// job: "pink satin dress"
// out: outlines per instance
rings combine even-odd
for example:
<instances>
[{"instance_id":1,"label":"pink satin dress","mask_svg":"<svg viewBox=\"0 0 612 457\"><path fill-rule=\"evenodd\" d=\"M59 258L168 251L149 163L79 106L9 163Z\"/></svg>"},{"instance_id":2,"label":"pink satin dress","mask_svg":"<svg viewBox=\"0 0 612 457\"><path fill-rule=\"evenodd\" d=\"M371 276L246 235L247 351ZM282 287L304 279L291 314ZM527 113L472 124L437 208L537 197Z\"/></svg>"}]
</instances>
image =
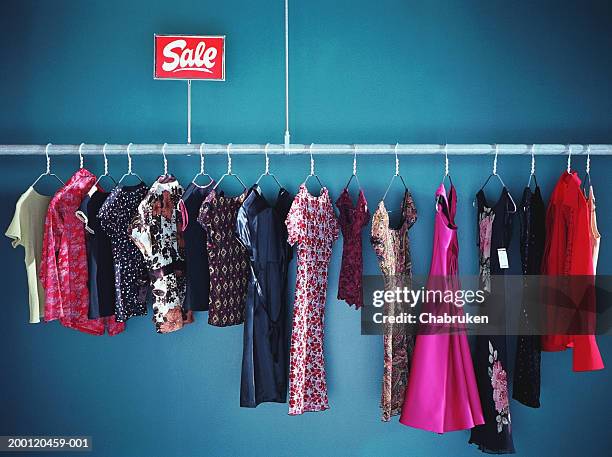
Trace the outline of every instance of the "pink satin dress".
<instances>
[{"instance_id":1,"label":"pink satin dress","mask_svg":"<svg viewBox=\"0 0 612 457\"><path fill-rule=\"evenodd\" d=\"M411 372L403 406L400 422L405 425L438 433L469 429L484 422L482 410L468 341L464 329L456 327L452 329L439 327L434 335L434 328L417 336L411 368ZM456 191L451 182L448 201L443 183L437 190L437 211L435 215L433 251L427 288L431 290L458 288L458 251L457 228L454 222L456 210ZM446 312L453 316L462 313L462 309L453 304L435 303L430 305L425 304L422 310L439 315Z\"/></svg>"}]
</instances>

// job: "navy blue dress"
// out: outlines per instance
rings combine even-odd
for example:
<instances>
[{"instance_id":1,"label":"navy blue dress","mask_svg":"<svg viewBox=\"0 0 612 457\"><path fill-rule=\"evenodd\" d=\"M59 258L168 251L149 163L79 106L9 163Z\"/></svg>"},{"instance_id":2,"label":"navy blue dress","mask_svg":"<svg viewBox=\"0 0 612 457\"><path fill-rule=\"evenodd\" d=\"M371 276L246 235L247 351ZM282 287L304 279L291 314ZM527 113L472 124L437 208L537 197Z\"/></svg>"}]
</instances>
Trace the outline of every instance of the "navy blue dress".
<instances>
[{"instance_id":1,"label":"navy blue dress","mask_svg":"<svg viewBox=\"0 0 612 457\"><path fill-rule=\"evenodd\" d=\"M250 273L245 314L240 402L240 407L254 407L263 402L286 402L288 382L289 337L288 326L288 293L287 282L288 265L292 256L292 250L287 241L288 236L285 221L294 198L284 189L280 190L274 207L270 205L257 187L253 187L238 212L237 225L237 235L247 249L250 259Z\"/></svg>"},{"instance_id":2,"label":"navy blue dress","mask_svg":"<svg viewBox=\"0 0 612 457\"><path fill-rule=\"evenodd\" d=\"M207 235L201 224L197 221L199 212L203 202L214 186L214 181L205 186L200 186L192 182L185 191L179 203L183 224L183 236L185 244L185 257L187 286L185 299L183 307L186 311L207 311L209 307L209 298L210 284L209 263L207 247Z\"/></svg>"},{"instance_id":3,"label":"navy blue dress","mask_svg":"<svg viewBox=\"0 0 612 457\"><path fill-rule=\"evenodd\" d=\"M98 213L110 193L97 190L91 196L86 194L76 215L85 224L88 267L88 278L89 300L88 319L96 319L115 315L115 276L111 240L109 236L102 230Z\"/></svg>"}]
</instances>

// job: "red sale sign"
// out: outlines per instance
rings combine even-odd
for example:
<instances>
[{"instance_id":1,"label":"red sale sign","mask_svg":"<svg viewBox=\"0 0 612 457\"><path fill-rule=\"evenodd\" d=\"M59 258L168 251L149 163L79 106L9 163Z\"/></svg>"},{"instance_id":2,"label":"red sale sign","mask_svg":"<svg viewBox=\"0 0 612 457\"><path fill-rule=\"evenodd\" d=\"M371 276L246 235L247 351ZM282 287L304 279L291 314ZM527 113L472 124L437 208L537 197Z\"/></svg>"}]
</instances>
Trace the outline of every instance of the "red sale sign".
<instances>
[{"instance_id":1,"label":"red sale sign","mask_svg":"<svg viewBox=\"0 0 612 457\"><path fill-rule=\"evenodd\" d=\"M225 36L162 35L155 34L154 39L154 79L207 80L225 81Z\"/></svg>"}]
</instances>

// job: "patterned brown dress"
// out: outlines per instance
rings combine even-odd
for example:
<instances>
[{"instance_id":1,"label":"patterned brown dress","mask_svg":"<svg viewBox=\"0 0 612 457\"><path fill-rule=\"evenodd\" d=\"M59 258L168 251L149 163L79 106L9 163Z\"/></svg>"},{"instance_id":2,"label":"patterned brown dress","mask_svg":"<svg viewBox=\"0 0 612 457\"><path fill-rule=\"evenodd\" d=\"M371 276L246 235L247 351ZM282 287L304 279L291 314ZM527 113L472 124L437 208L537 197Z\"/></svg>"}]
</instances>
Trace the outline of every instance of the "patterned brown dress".
<instances>
[{"instance_id":1,"label":"patterned brown dress","mask_svg":"<svg viewBox=\"0 0 612 457\"><path fill-rule=\"evenodd\" d=\"M152 185L144 199L139 205L138 212L129 227L130 236L145 258L153 290L153 322L158 333L168 333L181 329L184 325L193 321L192 313L183 310L186 286L184 255L184 244L182 235L179 211L177 205L184 190L173 176L162 176Z\"/></svg>"},{"instance_id":2,"label":"patterned brown dress","mask_svg":"<svg viewBox=\"0 0 612 457\"><path fill-rule=\"evenodd\" d=\"M239 240L236 234L237 219L238 211L247 196L247 191L235 197L226 197L222 191L212 190L202 204L198 218L199 222L207 232L207 241L209 260L210 283L209 324L221 327L242 324L244 320L248 284L250 275L249 266L250 261L246 248Z\"/></svg>"},{"instance_id":3,"label":"patterned brown dress","mask_svg":"<svg viewBox=\"0 0 612 457\"><path fill-rule=\"evenodd\" d=\"M410 192L406 190L402 204L402 215L399 227L394 229L389 226L389 215L385 207L384 202L380 202L372 218L371 243L376 253L383 276L386 290L394 290L398 287L411 287L411 260L408 231L417 219L416 209ZM382 416L382 421L389 421L391 417L400 414L407 384L410 361L414 345L413 337L407 334L405 326L396 324L385 324L383 337L384 347L384 365L381 400ZM386 315L394 315L397 311L398 303L385 303L383 310Z\"/></svg>"}]
</instances>

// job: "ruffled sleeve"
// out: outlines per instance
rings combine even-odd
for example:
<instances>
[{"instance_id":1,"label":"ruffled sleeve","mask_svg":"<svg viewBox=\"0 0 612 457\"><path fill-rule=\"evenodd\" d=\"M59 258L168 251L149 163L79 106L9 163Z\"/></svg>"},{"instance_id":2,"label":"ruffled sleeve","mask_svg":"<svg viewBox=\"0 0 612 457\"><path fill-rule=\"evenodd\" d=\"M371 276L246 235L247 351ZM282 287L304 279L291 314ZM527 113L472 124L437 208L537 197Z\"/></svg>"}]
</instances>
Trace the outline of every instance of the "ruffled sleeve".
<instances>
[{"instance_id":1,"label":"ruffled sleeve","mask_svg":"<svg viewBox=\"0 0 612 457\"><path fill-rule=\"evenodd\" d=\"M156 202L155 196L149 194L140 204L138 208L138 212L132 220L128 228L129 235L148 262L153 256L153 252L152 239L150 229L150 224L146 223L147 219L147 215L150 215L153 209L152 204L153 206Z\"/></svg>"},{"instance_id":2,"label":"ruffled sleeve","mask_svg":"<svg viewBox=\"0 0 612 457\"><path fill-rule=\"evenodd\" d=\"M253 256L252 239L251 232L247 212L245 205L241 205L239 209L237 214L236 229L236 235L238 239L243 245L246 249L252 262L254 260Z\"/></svg>"},{"instance_id":3,"label":"ruffled sleeve","mask_svg":"<svg viewBox=\"0 0 612 457\"><path fill-rule=\"evenodd\" d=\"M203 228L207 232L208 238L208 243L210 244L214 236L213 224L211 224L212 213L214 208L214 203L216 199L216 190L211 190L202 203L198 215L197 221Z\"/></svg>"},{"instance_id":4,"label":"ruffled sleeve","mask_svg":"<svg viewBox=\"0 0 612 457\"><path fill-rule=\"evenodd\" d=\"M358 211L361 215L361 227L366 226L370 220L371 215L368 206L367 201L363 192L364 191L360 191L358 202Z\"/></svg>"},{"instance_id":5,"label":"ruffled sleeve","mask_svg":"<svg viewBox=\"0 0 612 457\"><path fill-rule=\"evenodd\" d=\"M375 212L372 219L371 235L370 240L372 246L379 260L384 259L384 249L386 233L386 229L388 226L388 219L385 217L386 213L382 208L382 201L378 208Z\"/></svg>"},{"instance_id":6,"label":"ruffled sleeve","mask_svg":"<svg viewBox=\"0 0 612 457\"><path fill-rule=\"evenodd\" d=\"M301 190L296 196L291 206L285 221L288 233L288 243L292 246L297 243L299 244L302 240L304 228L303 205L303 198Z\"/></svg>"},{"instance_id":7,"label":"ruffled sleeve","mask_svg":"<svg viewBox=\"0 0 612 457\"><path fill-rule=\"evenodd\" d=\"M408 229L413 226L417 219L417 212L416 207L411 193L412 192L408 191L406 192L404 209L405 213L405 219Z\"/></svg>"},{"instance_id":8,"label":"ruffled sleeve","mask_svg":"<svg viewBox=\"0 0 612 457\"><path fill-rule=\"evenodd\" d=\"M338 239L340 230L340 225L334 211L331 201L328 196L328 209L327 213L328 217L328 225L333 242Z\"/></svg>"},{"instance_id":9,"label":"ruffled sleeve","mask_svg":"<svg viewBox=\"0 0 612 457\"><path fill-rule=\"evenodd\" d=\"M101 229L107 236L112 237L116 236L118 221L122 219L118 214L120 209L116 203L118 197L121 191L119 186L111 191L111 192L98 211L98 216Z\"/></svg>"}]
</instances>

